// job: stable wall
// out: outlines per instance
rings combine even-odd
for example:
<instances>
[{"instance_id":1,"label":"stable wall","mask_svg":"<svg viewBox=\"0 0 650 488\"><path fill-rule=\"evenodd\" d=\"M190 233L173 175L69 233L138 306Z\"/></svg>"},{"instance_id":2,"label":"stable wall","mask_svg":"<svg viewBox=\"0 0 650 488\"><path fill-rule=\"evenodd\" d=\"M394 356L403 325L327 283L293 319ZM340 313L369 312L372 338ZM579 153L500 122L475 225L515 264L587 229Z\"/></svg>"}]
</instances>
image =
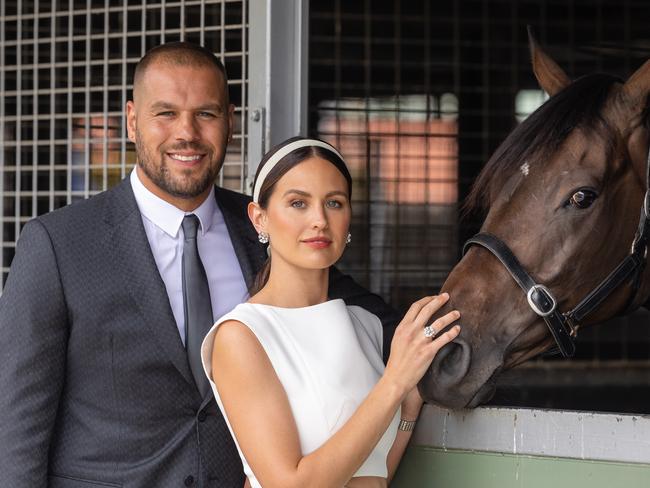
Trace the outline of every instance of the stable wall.
<instances>
[{"instance_id":1,"label":"stable wall","mask_svg":"<svg viewBox=\"0 0 650 488\"><path fill-rule=\"evenodd\" d=\"M520 487L533 488L585 487L592 488L607 487L650 488L650 416L622 415L569 411L498 408L453 411L425 405L410 445L391 487L500 488Z\"/></svg>"}]
</instances>

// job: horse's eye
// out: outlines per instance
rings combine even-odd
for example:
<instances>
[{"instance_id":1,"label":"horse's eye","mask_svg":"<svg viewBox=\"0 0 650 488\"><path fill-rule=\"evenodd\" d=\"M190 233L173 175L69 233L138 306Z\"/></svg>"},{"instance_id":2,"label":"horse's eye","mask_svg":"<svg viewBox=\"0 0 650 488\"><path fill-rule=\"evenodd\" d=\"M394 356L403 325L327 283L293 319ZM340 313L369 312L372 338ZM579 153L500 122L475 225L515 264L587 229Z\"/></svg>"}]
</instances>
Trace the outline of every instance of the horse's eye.
<instances>
[{"instance_id":1,"label":"horse's eye","mask_svg":"<svg viewBox=\"0 0 650 488\"><path fill-rule=\"evenodd\" d=\"M573 206L579 209L585 209L592 205L598 195L593 191L586 189L582 189L576 192L570 197L569 203Z\"/></svg>"}]
</instances>

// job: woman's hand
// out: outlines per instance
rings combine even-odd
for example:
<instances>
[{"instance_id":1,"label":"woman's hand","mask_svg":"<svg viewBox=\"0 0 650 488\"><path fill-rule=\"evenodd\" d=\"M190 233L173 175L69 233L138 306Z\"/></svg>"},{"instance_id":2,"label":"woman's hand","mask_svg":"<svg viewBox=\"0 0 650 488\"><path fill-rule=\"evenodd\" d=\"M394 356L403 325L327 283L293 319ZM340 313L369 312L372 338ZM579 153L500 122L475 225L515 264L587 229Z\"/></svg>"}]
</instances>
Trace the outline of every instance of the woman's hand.
<instances>
[{"instance_id":1,"label":"woman's hand","mask_svg":"<svg viewBox=\"0 0 650 488\"><path fill-rule=\"evenodd\" d=\"M391 351L384 375L384 379L389 380L400 388L404 396L413 389L424 374L438 351L445 345L453 340L460 333L460 326L453 327L441 335L435 335L433 339L425 336L424 329L426 325L431 325L436 334L458 319L461 315L456 309L437 319L432 324L428 323L432 315L437 311L448 301L449 296L446 292L438 296L426 297L412 304L410 308L396 329L391 345Z\"/></svg>"}]
</instances>

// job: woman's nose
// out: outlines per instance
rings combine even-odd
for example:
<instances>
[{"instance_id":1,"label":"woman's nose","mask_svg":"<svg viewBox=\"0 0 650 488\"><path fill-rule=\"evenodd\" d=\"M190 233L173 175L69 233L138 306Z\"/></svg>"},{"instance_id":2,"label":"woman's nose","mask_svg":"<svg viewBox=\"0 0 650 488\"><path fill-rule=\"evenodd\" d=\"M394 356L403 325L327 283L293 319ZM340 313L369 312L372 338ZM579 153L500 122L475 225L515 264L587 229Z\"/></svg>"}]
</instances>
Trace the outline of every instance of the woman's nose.
<instances>
[{"instance_id":1,"label":"woman's nose","mask_svg":"<svg viewBox=\"0 0 650 488\"><path fill-rule=\"evenodd\" d=\"M328 223L326 214L323 208L319 206L316 206L312 218L312 227L320 229L327 227Z\"/></svg>"}]
</instances>

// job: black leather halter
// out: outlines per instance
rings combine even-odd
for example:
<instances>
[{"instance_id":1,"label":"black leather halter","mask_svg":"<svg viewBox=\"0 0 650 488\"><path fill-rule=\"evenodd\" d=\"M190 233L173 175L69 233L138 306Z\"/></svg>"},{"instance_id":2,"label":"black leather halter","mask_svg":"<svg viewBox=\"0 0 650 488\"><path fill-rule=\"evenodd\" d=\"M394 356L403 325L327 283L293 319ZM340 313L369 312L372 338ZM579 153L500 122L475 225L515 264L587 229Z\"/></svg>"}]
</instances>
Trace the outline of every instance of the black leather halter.
<instances>
[{"instance_id":1,"label":"black leather halter","mask_svg":"<svg viewBox=\"0 0 650 488\"><path fill-rule=\"evenodd\" d=\"M649 147L646 169L646 192L642 206L639 225L630 252L616 268L594 289L570 311L563 313L558 310L557 301L551 291L543 285L537 283L524 269L508 246L496 236L486 232L482 232L469 239L463 246L463 255L471 245L480 245L495 255L526 294L528 303L532 310L545 321L563 357L571 357L575 352L575 336L582 320L601 304L610 294L625 282L631 282L632 292L628 302L628 307L632 305L640 287L642 274L645 267L650 237L650 149Z\"/></svg>"}]
</instances>

